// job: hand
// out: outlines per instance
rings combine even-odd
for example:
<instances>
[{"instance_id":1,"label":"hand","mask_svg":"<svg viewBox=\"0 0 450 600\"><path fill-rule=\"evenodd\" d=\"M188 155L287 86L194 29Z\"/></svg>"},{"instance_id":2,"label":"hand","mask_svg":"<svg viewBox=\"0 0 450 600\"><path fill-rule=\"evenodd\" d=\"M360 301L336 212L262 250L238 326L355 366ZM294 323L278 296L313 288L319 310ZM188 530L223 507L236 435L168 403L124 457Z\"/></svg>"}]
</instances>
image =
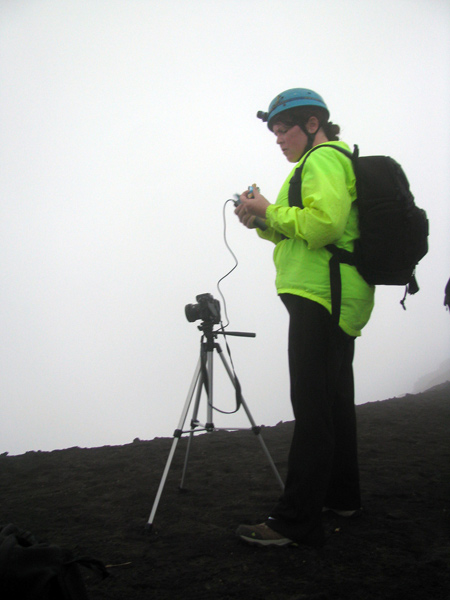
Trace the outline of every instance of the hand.
<instances>
[{"instance_id":1,"label":"hand","mask_svg":"<svg viewBox=\"0 0 450 600\"><path fill-rule=\"evenodd\" d=\"M235 213L238 217L241 223L248 228L252 229L256 228L255 222L255 216L249 214L241 200L241 204L235 208ZM243 197L241 194L241 198Z\"/></svg>"},{"instance_id":2,"label":"hand","mask_svg":"<svg viewBox=\"0 0 450 600\"><path fill-rule=\"evenodd\" d=\"M251 229L257 227L254 223L255 217L265 220L267 207L271 205L270 204L265 197L260 194L257 188L256 184L253 185L253 198L249 198L248 196L250 192L247 189L240 197L241 204L234 210L239 219L246 227Z\"/></svg>"}]
</instances>

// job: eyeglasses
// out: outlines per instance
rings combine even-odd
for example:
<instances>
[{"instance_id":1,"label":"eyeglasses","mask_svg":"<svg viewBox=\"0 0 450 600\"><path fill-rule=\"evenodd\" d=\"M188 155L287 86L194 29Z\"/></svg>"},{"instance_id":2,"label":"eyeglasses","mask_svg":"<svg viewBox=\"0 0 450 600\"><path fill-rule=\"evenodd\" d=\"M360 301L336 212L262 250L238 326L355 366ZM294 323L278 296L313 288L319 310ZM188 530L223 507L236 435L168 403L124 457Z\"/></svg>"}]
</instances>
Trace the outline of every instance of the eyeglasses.
<instances>
[{"instance_id":1,"label":"eyeglasses","mask_svg":"<svg viewBox=\"0 0 450 600\"><path fill-rule=\"evenodd\" d=\"M274 127L273 132L276 137L282 136L286 135L287 132L295 126L296 125L293 125L289 126L279 127L276 131L275 128L276 126Z\"/></svg>"}]
</instances>

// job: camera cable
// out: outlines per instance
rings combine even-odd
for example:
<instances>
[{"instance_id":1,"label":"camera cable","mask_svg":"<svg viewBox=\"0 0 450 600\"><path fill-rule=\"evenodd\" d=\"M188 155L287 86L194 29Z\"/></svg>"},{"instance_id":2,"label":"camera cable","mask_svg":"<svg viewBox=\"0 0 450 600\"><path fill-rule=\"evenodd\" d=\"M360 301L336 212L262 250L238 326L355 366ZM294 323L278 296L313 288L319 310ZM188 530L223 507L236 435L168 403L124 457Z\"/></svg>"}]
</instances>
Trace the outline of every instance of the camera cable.
<instances>
[{"instance_id":1,"label":"camera cable","mask_svg":"<svg viewBox=\"0 0 450 600\"><path fill-rule=\"evenodd\" d=\"M223 232L224 242L226 247L232 256L235 262L234 266L222 277L218 280L217 284L217 288L220 295L222 299L224 308L224 313L227 321L225 325L222 325L222 330L229 326L229 320L227 312L226 303L225 297L221 290L220 285L223 280L227 277L237 268L239 263L237 258L230 246L227 239L226 207L229 202L235 203L235 200L229 199L225 201L223 208Z\"/></svg>"},{"instance_id":2,"label":"camera cable","mask_svg":"<svg viewBox=\"0 0 450 600\"><path fill-rule=\"evenodd\" d=\"M227 199L223 206L223 232L224 242L226 247L232 256L235 262L234 266L223 276L217 281L217 289L222 299L226 321L225 326L221 320L220 323L220 330L223 336L227 352L229 357L235 383L236 399L236 409L233 411L225 411L211 405L212 409L223 414L232 414L238 411L242 403L242 393L240 383L236 373L226 335L226 328L230 323L227 311L225 297L220 287L221 282L233 272L238 267L239 262L235 254L229 244L227 238L226 207L229 202L235 204L236 200L234 199ZM205 368L205 375L207 378L206 370Z\"/></svg>"}]
</instances>

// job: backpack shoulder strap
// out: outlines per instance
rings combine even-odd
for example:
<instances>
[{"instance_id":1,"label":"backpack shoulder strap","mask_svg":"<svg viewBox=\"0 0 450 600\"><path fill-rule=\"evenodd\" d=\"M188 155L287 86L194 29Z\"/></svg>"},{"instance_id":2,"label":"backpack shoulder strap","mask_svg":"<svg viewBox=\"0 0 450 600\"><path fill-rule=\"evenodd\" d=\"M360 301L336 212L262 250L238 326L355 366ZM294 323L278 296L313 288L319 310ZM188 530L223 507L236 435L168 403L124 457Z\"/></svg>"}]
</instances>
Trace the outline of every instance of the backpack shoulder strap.
<instances>
[{"instance_id":1,"label":"backpack shoulder strap","mask_svg":"<svg viewBox=\"0 0 450 600\"><path fill-rule=\"evenodd\" d=\"M344 262L348 264L355 265L354 254L340 248L333 244L330 244L325 247L332 255L329 262L330 276L330 285L332 309L332 322L335 326L339 326L342 288L340 269L340 263ZM352 162L356 176L357 166L357 160L359 156L359 148L355 144L353 153L339 146L330 144L316 146L311 149L302 163L296 170L290 181L288 196L290 206L296 206L303 208L301 191L302 181L302 172L306 161L308 157L312 152L321 148L331 148L340 152L349 158Z\"/></svg>"},{"instance_id":2,"label":"backpack shoulder strap","mask_svg":"<svg viewBox=\"0 0 450 600\"><path fill-rule=\"evenodd\" d=\"M301 165L296 169L290 181L288 196L290 206L296 206L303 209L302 194L301 196L302 176L302 172L307 159L313 151L323 148L332 148L347 156L352 162L356 173L356 166L359 155L359 148L355 144L353 153L339 146L331 144L316 145L309 151Z\"/></svg>"}]
</instances>

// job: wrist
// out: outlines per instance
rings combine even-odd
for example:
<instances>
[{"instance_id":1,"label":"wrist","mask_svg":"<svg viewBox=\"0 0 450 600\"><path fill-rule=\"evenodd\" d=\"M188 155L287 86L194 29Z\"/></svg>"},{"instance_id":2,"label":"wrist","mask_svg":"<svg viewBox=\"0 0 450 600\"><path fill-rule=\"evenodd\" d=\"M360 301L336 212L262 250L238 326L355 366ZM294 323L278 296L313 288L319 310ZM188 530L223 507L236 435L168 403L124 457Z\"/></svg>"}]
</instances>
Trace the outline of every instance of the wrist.
<instances>
[{"instance_id":1,"label":"wrist","mask_svg":"<svg viewBox=\"0 0 450 600\"><path fill-rule=\"evenodd\" d=\"M259 212L258 216L263 219L266 219L267 211L270 206L270 204L268 201L266 204L262 206L260 211Z\"/></svg>"}]
</instances>

